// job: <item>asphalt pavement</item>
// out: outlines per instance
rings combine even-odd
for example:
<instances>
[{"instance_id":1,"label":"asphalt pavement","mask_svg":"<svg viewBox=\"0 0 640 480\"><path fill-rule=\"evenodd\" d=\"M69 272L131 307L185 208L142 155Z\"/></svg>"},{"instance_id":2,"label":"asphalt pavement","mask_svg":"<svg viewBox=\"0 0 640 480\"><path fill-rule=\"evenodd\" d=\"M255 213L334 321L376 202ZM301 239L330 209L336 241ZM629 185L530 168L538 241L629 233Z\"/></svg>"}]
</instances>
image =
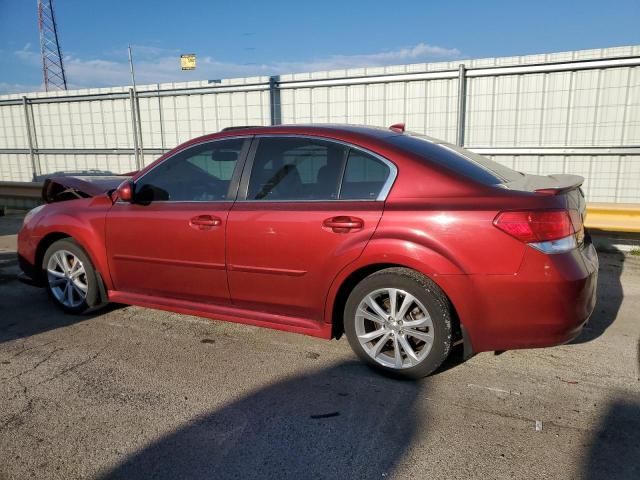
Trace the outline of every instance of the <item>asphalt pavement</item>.
<instances>
[{"instance_id":1,"label":"asphalt pavement","mask_svg":"<svg viewBox=\"0 0 640 480\"><path fill-rule=\"evenodd\" d=\"M369 370L355 359L345 339L328 341L287 333L135 307L113 306L84 317L67 316L52 305L45 292L16 281L15 236L21 218L3 216L0 220L0 479L63 479L86 478L119 479L233 479L424 479L431 478L640 479L640 258L615 252L600 254L599 298L594 316L580 338L568 345L551 348L480 354L465 362L453 358L433 376L418 382L392 380Z\"/></svg>"}]
</instances>

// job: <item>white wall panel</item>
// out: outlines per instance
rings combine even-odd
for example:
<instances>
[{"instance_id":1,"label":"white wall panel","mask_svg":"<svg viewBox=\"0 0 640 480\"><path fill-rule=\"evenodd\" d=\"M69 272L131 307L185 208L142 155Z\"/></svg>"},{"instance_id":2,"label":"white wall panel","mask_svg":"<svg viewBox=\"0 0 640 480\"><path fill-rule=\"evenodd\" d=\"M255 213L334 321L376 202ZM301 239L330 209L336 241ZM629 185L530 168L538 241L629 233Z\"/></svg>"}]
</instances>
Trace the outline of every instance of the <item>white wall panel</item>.
<instances>
[{"instance_id":1,"label":"white wall panel","mask_svg":"<svg viewBox=\"0 0 640 480\"><path fill-rule=\"evenodd\" d=\"M616 66L607 68L485 76L467 76L464 145L471 148L601 147L640 146L640 66ZM454 143L458 114L458 65L463 62L468 70L490 67L535 65L584 60L640 57L640 45L546 54L382 67L359 68L281 75L276 105L282 123L347 123L384 126L404 121L409 129ZM35 136L33 140L35 149L61 149L57 154L37 153L42 172L100 170L124 172L136 169L132 150L134 145L129 86L53 93L40 92L26 95L41 102L29 104ZM143 145L147 149L171 148L194 137L239 125L268 125L271 121L271 101L268 76L222 80L214 84L204 81L138 86ZM603 149L601 154L594 150L588 155L539 155L494 155L494 159L516 169L538 174L573 173L586 176L585 188L589 201L640 202L640 155L621 155ZM0 95L0 180L31 180L32 172L22 95ZM447 71L450 78L399 79L385 78L382 84L374 76ZM338 85L290 85L285 82L327 80L342 82ZM88 94L88 99L46 103L46 98ZM241 91L242 86L261 84L259 91ZM143 164L152 162L158 155L146 153ZM104 154L109 149L119 149L118 153ZM103 149L100 153L85 152L92 149ZM16 104L2 104L5 99Z\"/></svg>"},{"instance_id":2,"label":"white wall panel","mask_svg":"<svg viewBox=\"0 0 640 480\"><path fill-rule=\"evenodd\" d=\"M328 123L329 114L328 95L328 87L311 88L311 123Z\"/></svg>"},{"instance_id":3,"label":"white wall panel","mask_svg":"<svg viewBox=\"0 0 640 480\"><path fill-rule=\"evenodd\" d=\"M0 148L26 148L28 145L26 134L26 127L24 109L22 105L9 105L0 107Z\"/></svg>"},{"instance_id":4,"label":"white wall panel","mask_svg":"<svg viewBox=\"0 0 640 480\"><path fill-rule=\"evenodd\" d=\"M573 72L555 72L547 74L546 84L547 86L544 105L541 132L541 145L550 146L562 146L566 145L567 133L567 127L569 120Z\"/></svg>"},{"instance_id":5,"label":"white wall panel","mask_svg":"<svg viewBox=\"0 0 640 480\"><path fill-rule=\"evenodd\" d=\"M620 174L620 156L604 155L596 159L592 157L590 168L588 190L588 196L589 200L597 202L614 202L616 199L616 192L617 184Z\"/></svg>"},{"instance_id":6,"label":"white wall panel","mask_svg":"<svg viewBox=\"0 0 640 480\"><path fill-rule=\"evenodd\" d=\"M8 181L25 182L32 181L33 175L30 158L29 154L17 154L10 153L0 155L0 177L1 181Z\"/></svg>"},{"instance_id":7,"label":"white wall panel","mask_svg":"<svg viewBox=\"0 0 640 480\"><path fill-rule=\"evenodd\" d=\"M640 155L636 156L622 156L620 161L621 165L621 171L617 188L616 189L617 195L615 201L623 203L640 203Z\"/></svg>"},{"instance_id":8,"label":"white wall panel","mask_svg":"<svg viewBox=\"0 0 640 480\"><path fill-rule=\"evenodd\" d=\"M466 140L469 145L480 146L493 146L493 133L495 129L494 120L495 103L497 98L495 94L496 78L492 77L469 79L467 86L467 111L466 132L467 136Z\"/></svg>"},{"instance_id":9,"label":"white wall panel","mask_svg":"<svg viewBox=\"0 0 640 480\"><path fill-rule=\"evenodd\" d=\"M632 68L629 77L630 78L626 101L624 110L625 114L624 119L624 135L621 143L631 145L640 145L640 68Z\"/></svg>"},{"instance_id":10,"label":"white wall panel","mask_svg":"<svg viewBox=\"0 0 640 480\"><path fill-rule=\"evenodd\" d=\"M80 174L85 173L100 173L104 174L115 173L126 173L136 170L134 155L112 154L39 154L41 172L44 176L48 174L73 173ZM27 181L31 180L30 169Z\"/></svg>"},{"instance_id":11,"label":"white wall panel","mask_svg":"<svg viewBox=\"0 0 640 480\"><path fill-rule=\"evenodd\" d=\"M162 148L163 146L162 135L163 131L160 123L161 117L159 104L161 100L156 97L143 98L145 97L139 99L143 146L146 148Z\"/></svg>"}]
</instances>

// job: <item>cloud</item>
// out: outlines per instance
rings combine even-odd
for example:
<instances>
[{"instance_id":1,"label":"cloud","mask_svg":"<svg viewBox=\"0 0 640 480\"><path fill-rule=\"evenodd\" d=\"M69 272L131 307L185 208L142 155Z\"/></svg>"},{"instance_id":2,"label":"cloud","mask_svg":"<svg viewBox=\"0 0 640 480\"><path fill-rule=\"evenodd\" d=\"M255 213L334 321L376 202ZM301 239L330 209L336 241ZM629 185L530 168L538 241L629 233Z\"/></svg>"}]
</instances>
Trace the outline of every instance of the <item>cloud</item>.
<instances>
[{"instance_id":1,"label":"cloud","mask_svg":"<svg viewBox=\"0 0 640 480\"><path fill-rule=\"evenodd\" d=\"M44 84L38 84L40 85L32 84L16 83L4 82L0 82L0 95L5 94L24 93L44 90Z\"/></svg>"},{"instance_id":2,"label":"cloud","mask_svg":"<svg viewBox=\"0 0 640 480\"><path fill-rule=\"evenodd\" d=\"M179 69L179 51L153 46L133 46L133 52L137 84L147 84L207 79L215 79L343 69L349 68L370 67L453 59L460 58L461 52L455 48L448 48L421 43L417 45L379 52L349 55L333 55L301 61L277 61L261 63L240 63L223 61L207 55L198 56L196 71L184 72ZM79 88L129 85L131 80L126 49L109 51L104 58L87 59L74 55L69 55L63 58L70 88ZM31 45L27 45L14 53L25 65L33 66L39 64L39 54L31 49ZM5 91L0 85L0 91Z\"/></svg>"},{"instance_id":3,"label":"cloud","mask_svg":"<svg viewBox=\"0 0 640 480\"><path fill-rule=\"evenodd\" d=\"M40 53L35 51L31 49L31 44L27 42L23 48L14 52L14 55L24 64L30 66L40 66Z\"/></svg>"},{"instance_id":4,"label":"cloud","mask_svg":"<svg viewBox=\"0 0 640 480\"><path fill-rule=\"evenodd\" d=\"M454 48L446 48L420 43L415 46L369 54L353 55L338 55L330 56L324 59L308 62L293 63L289 64L286 63L282 64L286 66L290 65L295 68L299 66L310 67L321 66L320 70L325 70L372 66L380 66L434 60L452 59L459 58L461 54L459 50Z\"/></svg>"}]
</instances>

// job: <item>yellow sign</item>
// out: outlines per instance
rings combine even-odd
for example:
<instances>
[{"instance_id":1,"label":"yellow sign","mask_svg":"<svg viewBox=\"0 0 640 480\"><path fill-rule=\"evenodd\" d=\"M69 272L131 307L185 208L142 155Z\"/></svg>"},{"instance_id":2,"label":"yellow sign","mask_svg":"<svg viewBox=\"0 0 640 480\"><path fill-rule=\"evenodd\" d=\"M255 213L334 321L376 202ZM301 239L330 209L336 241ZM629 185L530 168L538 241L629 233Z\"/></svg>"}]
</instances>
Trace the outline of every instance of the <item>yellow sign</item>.
<instances>
[{"instance_id":1,"label":"yellow sign","mask_svg":"<svg viewBox=\"0 0 640 480\"><path fill-rule=\"evenodd\" d=\"M195 70L196 66L196 55L194 54L183 54L180 58L181 69L184 70Z\"/></svg>"}]
</instances>

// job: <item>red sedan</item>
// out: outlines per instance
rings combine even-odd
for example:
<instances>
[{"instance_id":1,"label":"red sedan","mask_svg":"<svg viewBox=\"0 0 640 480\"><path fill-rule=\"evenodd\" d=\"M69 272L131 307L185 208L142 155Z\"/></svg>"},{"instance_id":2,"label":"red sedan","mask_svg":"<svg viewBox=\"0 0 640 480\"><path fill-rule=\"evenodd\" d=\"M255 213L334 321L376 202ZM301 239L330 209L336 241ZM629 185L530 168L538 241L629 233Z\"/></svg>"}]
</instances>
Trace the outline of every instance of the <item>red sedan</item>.
<instances>
[{"instance_id":1,"label":"red sedan","mask_svg":"<svg viewBox=\"0 0 640 480\"><path fill-rule=\"evenodd\" d=\"M594 309L598 258L583 225L585 206L580 177L569 175L538 176L520 173L454 145L404 131L402 124L386 129L350 126L317 125L233 128L184 143L131 177L59 177L46 181L43 194L47 203L27 213L19 237L19 258L25 282L46 286L54 302L69 313L82 313L111 301L285 330L326 338L339 338L344 332L355 352L369 364L390 373L416 378L430 374L444 361L454 345L462 343L466 353L557 345L575 338Z\"/></svg>"}]
</instances>

